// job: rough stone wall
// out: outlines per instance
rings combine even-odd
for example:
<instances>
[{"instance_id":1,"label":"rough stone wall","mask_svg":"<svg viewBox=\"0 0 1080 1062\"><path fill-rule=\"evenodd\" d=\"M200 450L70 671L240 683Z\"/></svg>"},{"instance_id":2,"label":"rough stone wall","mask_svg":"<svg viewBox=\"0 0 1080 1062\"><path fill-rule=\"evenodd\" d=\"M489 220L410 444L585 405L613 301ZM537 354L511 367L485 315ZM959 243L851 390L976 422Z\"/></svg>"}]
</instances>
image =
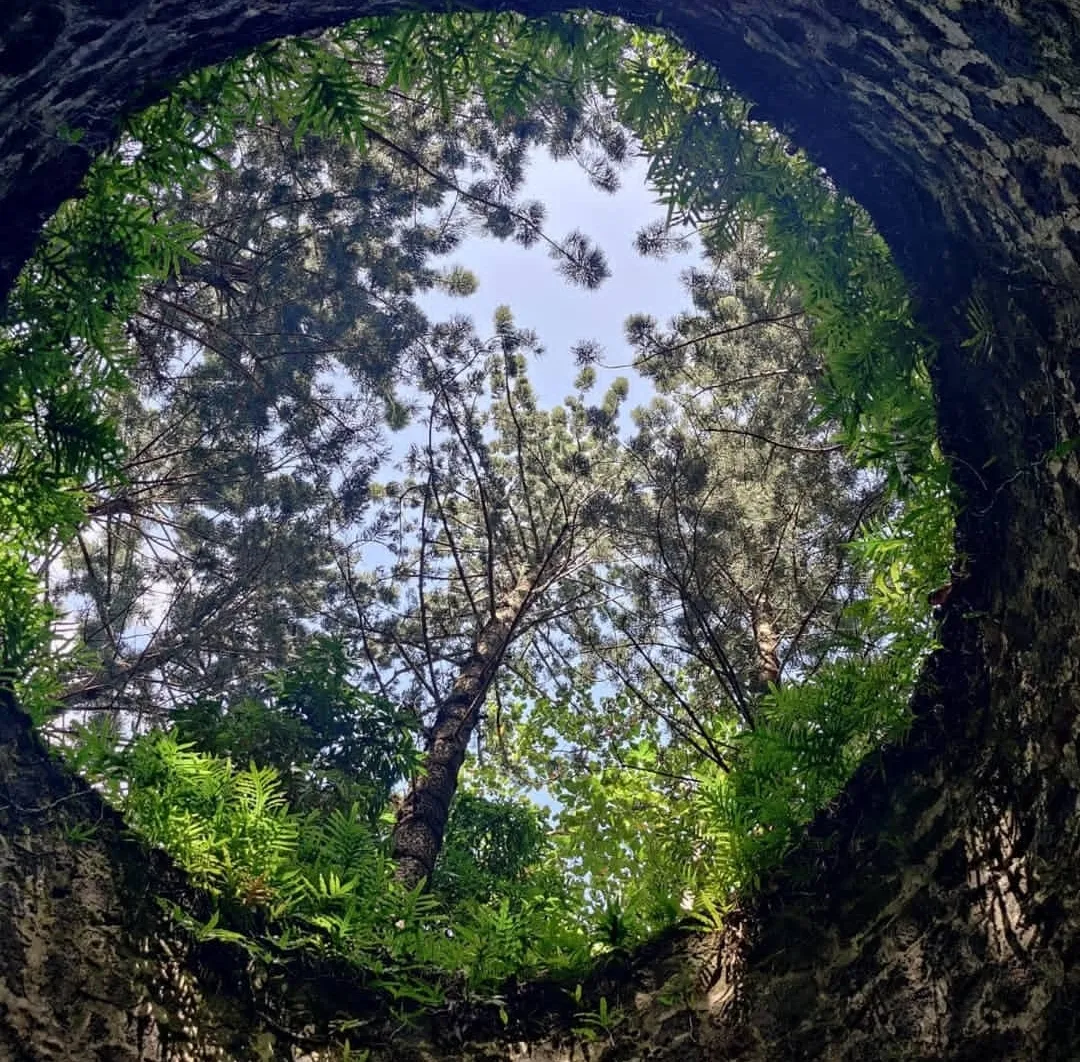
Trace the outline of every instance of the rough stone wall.
<instances>
[{"instance_id":1,"label":"rough stone wall","mask_svg":"<svg viewBox=\"0 0 1080 1062\"><path fill-rule=\"evenodd\" d=\"M0 970L0 1059L58 1059L71 1057L133 1059L155 1056L146 1018L146 1000L138 973L148 893L157 876L152 861L131 860L116 820L80 785L43 756L27 725L9 710L0 721Z\"/></svg>"},{"instance_id":2,"label":"rough stone wall","mask_svg":"<svg viewBox=\"0 0 1080 1062\"><path fill-rule=\"evenodd\" d=\"M707 1059L1065 1059L1079 1056L1080 875L1077 871L1080 710L1080 463L1049 451L1080 434L1077 274L1080 255L1080 5L1073 0L687 0L672 4L653 0L618 6L642 22L662 17L821 161L871 211L921 298L922 317L942 345L935 372L943 439L968 498L959 533L971 573L949 599L944 650L926 674L912 740L864 768L750 910L721 939L668 940L587 990L623 1008L625 1019L591 1045L573 1042L574 1010L556 988L538 986L515 997L506 1030L489 1010L460 1008L425 1031L370 1045L385 1059ZM146 857L99 839L75 843L68 823L101 813L78 797L0 705L0 1058L167 1058L177 1025L175 999L155 983L162 971L160 931L145 891ZM24 259L42 219L76 183L91 148L108 138L125 103L154 93L170 76L269 37L396 5L324 0L111 3L107 0L18 0L0 39L0 289ZM278 1029L285 1018L243 983L235 957L202 964L186 953L178 966L199 988L204 1039L236 1057L295 1057ZM966 306L973 292L992 310L993 343L967 346ZM336 1014L367 1005L346 993L335 997ZM87 130L78 148L58 134L63 126Z\"/></svg>"},{"instance_id":3,"label":"rough stone wall","mask_svg":"<svg viewBox=\"0 0 1080 1062\"><path fill-rule=\"evenodd\" d=\"M242 948L212 940L200 943L167 916L161 901L176 904L206 922L214 907L212 899L196 891L162 852L148 850L128 834L119 816L46 754L25 720L0 689L0 694L0 851L0 1061L5 1062L215 1062L281 1059L297 1062L331 1062L344 1056L346 1039L337 1022L366 1021L369 1041L386 1042L400 1022L392 1017L387 1001L371 994L346 971L302 957L282 956L280 964L253 960Z\"/></svg>"},{"instance_id":4,"label":"rough stone wall","mask_svg":"<svg viewBox=\"0 0 1080 1062\"><path fill-rule=\"evenodd\" d=\"M94 795L47 758L26 725L9 707L0 723L0 1058L13 1061L74 1059L130 1061L171 1057L160 1034L154 1010L180 1030L188 1009L179 999L184 978L169 954L184 956L184 945L165 938L166 925L153 899L157 891L184 890L183 882L161 861L128 840L118 819ZM173 980L176 993L166 987Z\"/></svg>"}]
</instances>

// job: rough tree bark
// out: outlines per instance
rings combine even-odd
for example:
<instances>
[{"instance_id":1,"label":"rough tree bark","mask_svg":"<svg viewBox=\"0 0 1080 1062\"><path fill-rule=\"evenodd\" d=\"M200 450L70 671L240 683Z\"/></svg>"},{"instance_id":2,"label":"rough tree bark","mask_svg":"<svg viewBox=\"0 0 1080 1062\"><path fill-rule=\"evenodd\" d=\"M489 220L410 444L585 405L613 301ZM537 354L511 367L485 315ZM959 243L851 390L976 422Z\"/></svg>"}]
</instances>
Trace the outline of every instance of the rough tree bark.
<instances>
[{"instance_id":1,"label":"rough tree bark","mask_svg":"<svg viewBox=\"0 0 1080 1062\"><path fill-rule=\"evenodd\" d=\"M765 693L770 687L779 683L781 674L781 664L779 654L779 636L776 630L770 601L766 597L754 606L752 617L752 623L757 662L757 669L755 690Z\"/></svg>"},{"instance_id":2,"label":"rough tree bark","mask_svg":"<svg viewBox=\"0 0 1080 1062\"><path fill-rule=\"evenodd\" d=\"M512 639L532 601L537 578L536 573L527 573L498 603L493 613L474 639L472 652L452 686L450 694L439 704L424 760L425 773L414 780L398 812L392 839L392 854L397 866L397 877L410 888L430 877L442 845L451 807L470 740L478 721L479 712Z\"/></svg>"},{"instance_id":3,"label":"rough tree bark","mask_svg":"<svg viewBox=\"0 0 1080 1062\"><path fill-rule=\"evenodd\" d=\"M603 990L626 1005L628 1017L590 1056L624 1059L1066 1059L1080 1056L1080 875L1078 871L1080 772L1080 464L1075 453L1053 457L1057 444L1080 436L1077 347L1080 305L1080 4L1073 0L630 0L596 0L593 6L670 27L711 60L870 210L920 297L923 320L941 344L935 375L943 440L968 499L958 532L971 572L948 601L943 650L926 673L912 740L863 770L755 902L718 938L664 942L622 971L622 981ZM274 1019L251 1005L206 1022L202 1001L185 1017L153 987L166 969L185 974L190 999L205 999L186 953L165 963L152 914L130 900L134 857L102 839L73 840L64 785L7 706L0 713L0 1058L171 1058L161 1028L186 1041L183 1057L291 1057ZM92 148L111 136L118 116L181 71L276 35L305 31L354 15L404 5L353 0L154 0L20 0L8 11L0 57L0 286L26 257L43 217L74 189ZM573 1021L554 995L519 1000L506 1031L480 1011L455 1041L448 1020L424 1043L384 1051L399 1058L510 1059L526 1041L537 1059L570 1059L559 1023ZM976 293L994 316L993 344L966 345L965 311ZM87 130L78 147L57 134L64 126ZM520 9L538 13L557 5L521 0ZM551 1022L527 1019L542 998Z\"/></svg>"}]
</instances>

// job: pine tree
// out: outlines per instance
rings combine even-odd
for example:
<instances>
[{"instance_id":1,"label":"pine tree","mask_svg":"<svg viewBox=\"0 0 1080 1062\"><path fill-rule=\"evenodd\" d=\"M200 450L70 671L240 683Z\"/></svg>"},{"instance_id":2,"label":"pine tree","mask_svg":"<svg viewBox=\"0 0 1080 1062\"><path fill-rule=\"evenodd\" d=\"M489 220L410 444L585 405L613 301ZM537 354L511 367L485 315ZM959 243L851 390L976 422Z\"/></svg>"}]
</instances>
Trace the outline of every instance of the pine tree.
<instances>
[{"instance_id":1,"label":"pine tree","mask_svg":"<svg viewBox=\"0 0 1080 1062\"><path fill-rule=\"evenodd\" d=\"M621 576L628 592L627 605L613 604L607 612L620 644L607 658L629 685L666 705L673 724L700 743L703 751L722 760L710 720L733 715L742 727L753 728L756 700L785 677L806 677L835 649L846 606L862 589L848 545L881 496L877 479L858 470L831 437L833 427L820 421L815 389L822 370L798 302L787 292L772 293L759 277L768 259L757 240L747 237L735 251L686 276L695 311L678 317L667 332L643 317L630 318L627 326L639 369L656 384L657 398L634 413L637 431L629 443L640 488L623 513Z\"/></svg>"},{"instance_id":2,"label":"pine tree","mask_svg":"<svg viewBox=\"0 0 1080 1062\"><path fill-rule=\"evenodd\" d=\"M411 448L399 481L384 485L363 537L342 559L342 605L332 622L353 634L365 653L382 695L411 703L427 725L424 772L415 778L399 812L393 847L401 878L411 884L431 876L468 746L491 699L498 715L501 691L513 676L555 674L565 670L561 646L575 617L595 607L594 571L606 556L610 512L619 500L623 458L617 435L617 417L627 386L618 380L598 407L586 405L584 391L549 412L539 409L527 375L527 357L539 354L536 336L516 328L508 310L497 313L494 340L482 343L464 321L437 331L439 344L421 366L416 385L428 402L425 418L426 441ZM365 562L365 546L389 552L391 562L374 568Z\"/></svg>"},{"instance_id":3,"label":"pine tree","mask_svg":"<svg viewBox=\"0 0 1080 1062\"><path fill-rule=\"evenodd\" d=\"M243 128L229 155L201 188L159 188L159 208L200 232L194 261L146 290L128 327L138 351L134 388L117 409L127 453L121 477L92 483L91 521L67 556L67 577L53 585L54 601L76 607L81 654L63 696L68 706L120 708L157 717L186 698L254 685L265 671L282 666L309 630L331 568L327 528L352 521L364 505L368 480L387 451L385 427L401 428L408 416L396 392L424 348L431 327L415 300L433 287L466 295L476 281L462 265L440 265L467 233L476 231L528 245L544 240L567 278L590 285L607 274L602 254L579 233L557 242L543 232L543 205L518 201L528 149L541 145L582 158L599 184L612 188L625 143L611 132L606 112L570 115L546 97L530 119L495 121L484 104L473 102L449 120L402 96L385 119L386 132L370 127L364 151L343 140L271 126Z\"/></svg>"}]
</instances>

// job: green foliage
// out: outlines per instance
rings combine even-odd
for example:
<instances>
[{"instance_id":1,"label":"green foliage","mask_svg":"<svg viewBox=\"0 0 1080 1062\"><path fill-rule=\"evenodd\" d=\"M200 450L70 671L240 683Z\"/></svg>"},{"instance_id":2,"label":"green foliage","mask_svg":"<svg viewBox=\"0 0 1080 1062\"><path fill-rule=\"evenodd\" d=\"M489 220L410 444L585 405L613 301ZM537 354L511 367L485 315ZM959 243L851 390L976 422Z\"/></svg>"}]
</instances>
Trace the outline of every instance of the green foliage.
<instances>
[{"instance_id":1,"label":"green foliage","mask_svg":"<svg viewBox=\"0 0 1080 1062\"><path fill-rule=\"evenodd\" d=\"M450 253L469 232L478 230L526 245L545 241L560 270L581 283L597 284L607 269L597 249L574 232L559 242L543 233L544 205L518 201L526 152L536 145L583 160L597 184L611 183L626 143L609 129L610 108L583 105L588 83L559 19L540 29L511 16L437 19L412 15L344 27L317 41L280 42L183 80L166 100L131 120L124 144L96 164L93 194L72 208L73 224L100 198L110 212L137 205L142 244L133 239L118 269L126 294L113 300L117 330L139 350L134 392L114 401L127 451L121 469L93 477L91 524L63 556L71 577L51 587L56 600L78 599L84 638L97 653L72 677L69 703L158 715L163 702L197 689L239 688L280 663L296 642L295 624L331 593L334 560L325 529L348 526L364 509L370 477L386 447L383 428L403 428L415 411L400 390L431 330L415 298L435 287L462 294L476 282L464 267L434 268L432 258ZM530 111L511 114L498 92L513 84ZM624 32L612 26L593 36L617 41ZM147 614L163 617L147 638Z\"/></svg>"},{"instance_id":2,"label":"green foliage","mask_svg":"<svg viewBox=\"0 0 1080 1062\"><path fill-rule=\"evenodd\" d=\"M535 805L517 801L487 799L464 790L455 800L447 829L447 835L431 885L434 892L452 905L468 899L483 903L524 884L527 875L546 855L549 844L544 822Z\"/></svg>"},{"instance_id":3,"label":"green foliage","mask_svg":"<svg viewBox=\"0 0 1080 1062\"><path fill-rule=\"evenodd\" d=\"M868 591L845 610L824 660L809 676L794 676L761 698L752 728L731 727L719 735L726 762L691 769L701 832L695 859L712 868L694 902L723 905L732 886L750 887L783 856L803 825L839 790L863 755L904 733L907 700L919 667L936 642L929 598L952 575L954 504L949 474L938 446L928 367L935 352L916 323L904 281L864 211L830 186L813 163L774 130L752 119L751 110L718 80L713 70L682 51L676 44L640 33L616 91L620 118L634 131L650 160L650 177L669 206L669 221L697 225L717 258L737 247L747 227L760 227L770 256L761 275L772 287L774 300L794 292L810 321L812 344L824 361L818 390L818 423L838 425L840 440L858 463L883 476L886 493L849 548ZM992 343L984 308L976 300L968 309L972 345L985 353ZM665 251L666 241L646 233L638 240L643 250Z\"/></svg>"},{"instance_id":4,"label":"green foliage","mask_svg":"<svg viewBox=\"0 0 1080 1062\"><path fill-rule=\"evenodd\" d=\"M17 542L0 542L0 684L14 690L23 708L37 725L42 724L53 711L59 686L56 660L47 647L54 614L43 600L39 583L32 570L26 553Z\"/></svg>"},{"instance_id":5,"label":"green foliage","mask_svg":"<svg viewBox=\"0 0 1080 1062\"><path fill-rule=\"evenodd\" d=\"M510 976L546 970L579 970L589 953L582 931L576 934L551 894L526 888L526 875L545 844L535 816L518 807L467 797L454 829L449 867L439 872L449 891L444 896L404 888L395 880L383 830L357 804L297 812L289 806L281 776L272 766L238 767L231 759L197 751L168 733L154 732L118 751L115 733L96 726L79 748L74 761L121 807L130 825L146 842L164 847L220 904L209 922L201 923L176 907L173 916L198 938L241 943L267 963L301 948L351 961L360 977L410 1005L436 1005L448 991L490 991ZM468 868L470 846L477 862Z\"/></svg>"},{"instance_id":6,"label":"green foliage","mask_svg":"<svg viewBox=\"0 0 1080 1062\"><path fill-rule=\"evenodd\" d=\"M902 502L868 524L861 535L851 543L851 548L868 574L869 594L849 608L857 632L886 646L891 655L906 662L913 682L917 667L937 645L936 624L930 611L934 593L961 574L965 559L956 556L953 544L955 505L948 469L936 448L933 462L913 476Z\"/></svg>"},{"instance_id":7,"label":"green foliage","mask_svg":"<svg viewBox=\"0 0 1080 1062\"><path fill-rule=\"evenodd\" d=\"M611 1039L614 1031L626 1018L625 1012L619 1007L610 1007L606 997L602 996L595 1011L580 1011L575 1013L575 1018L580 1024L573 1029L574 1034L580 1039L588 1043L604 1038ZM580 1003L580 990L575 997L575 1001Z\"/></svg>"},{"instance_id":8,"label":"green foliage","mask_svg":"<svg viewBox=\"0 0 1080 1062\"><path fill-rule=\"evenodd\" d=\"M178 737L205 752L242 763L250 760L275 768L284 780L290 800L299 807L319 807L359 800L369 821L377 820L395 787L420 766L415 738L419 723L414 715L359 689L350 678L353 667L341 640L318 635L310 640L290 666L267 677L266 698L244 697L229 705L203 699L176 711L173 716Z\"/></svg>"},{"instance_id":9,"label":"green foliage","mask_svg":"<svg viewBox=\"0 0 1080 1062\"><path fill-rule=\"evenodd\" d=\"M625 948L674 923L685 914L684 902L699 890L698 840L704 824L697 821L698 809L691 807L692 784L650 773L649 764L655 761L655 752L640 742L622 766L618 764L577 774L567 772L555 789L563 807L558 817L555 844L582 896L581 908L588 925L594 955Z\"/></svg>"},{"instance_id":10,"label":"green foliage","mask_svg":"<svg viewBox=\"0 0 1080 1062\"><path fill-rule=\"evenodd\" d=\"M907 705L915 670L912 659L898 653L871 660L845 658L825 665L811 680L775 688L764 700L757 727L731 736L735 746L731 771L702 771L694 798L703 824L704 840L716 873L707 883L706 898L722 902L736 889L756 888L763 874L777 864L808 822L836 796L865 756L902 737L910 720Z\"/></svg>"},{"instance_id":11,"label":"green foliage","mask_svg":"<svg viewBox=\"0 0 1080 1062\"><path fill-rule=\"evenodd\" d=\"M839 422L843 440L859 458L885 466L895 487L907 487L913 474L941 461L934 448L935 420L927 367L933 348L914 320L910 297L886 246L861 207L834 190L811 160L772 128L751 118L751 108L718 80L715 71L670 41L640 32L635 36L633 58L616 90L620 117L640 140L650 162L649 177L668 204L671 222L698 225L715 254L735 246L748 223L761 227L772 258L763 274L778 293L794 288L814 325L813 340L825 359L821 420Z\"/></svg>"},{"instance_id":12,"label":"green foliage","mask_svg":"<svg viewBox=\"0 0 1080 1062\"><path fill-rule=\"evenodd\" d=\"M235 768L231 761L195 752L169 735L160 735L136 743L125 758L125 772L131 789L123 805L129 823L152 843L166 848L199 881L215 891L243 892L259 881L276 881L295 851L300 826L289 812L276 770L270 767Z\"/></svg>"},{"instance_id":13,"label":"green foliage","mask_svg":"<svg viewBox=\"0 0 1080 1062\"><path fill-rule=\"evenodd\" d=\"M263 962L274 962L299 949L330 955L353 964L359 976L407 1005L435 1005L449 992L487 992L511 976L544 971L579 971L591 954L589 928L574 917L576 898L564 887L542 814L529 804L462 792L451 820L447 845L430 892L406 889L396 881L388 850L394 791L415 762L412 727L402 724L404 713L390 711L349 685L340 646L318 638L295 662L268 684L281 699L257 705L249 699L212 715L201 704L172 732L154 731L126 742L110 716L99 715L66 750L69 764L96 784L146 842L166 849L217 901L217 909L208 923L173 907L171 914L198 938L241 943ZM266 759L241 760L225 751L254 752ZM209 752L182 738L196 734ZM326 721L325 729L314 730L312 719Z\"/></svg>"}]
</instances>

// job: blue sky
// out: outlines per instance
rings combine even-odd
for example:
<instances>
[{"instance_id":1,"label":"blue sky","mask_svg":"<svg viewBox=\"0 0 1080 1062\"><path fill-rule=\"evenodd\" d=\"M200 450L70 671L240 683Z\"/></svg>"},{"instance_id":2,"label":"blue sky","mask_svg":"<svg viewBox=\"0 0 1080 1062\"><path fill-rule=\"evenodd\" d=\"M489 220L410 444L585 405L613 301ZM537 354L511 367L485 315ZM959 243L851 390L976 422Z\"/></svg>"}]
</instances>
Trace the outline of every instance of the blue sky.
<instances>
[{"instance_id":1,"label":"blue sky","mask_svg":"<svg viewBox=\"0 0 1080 1062\"><path fill-rule=\"evenodd\" d=\"M546 153L535 152L529 167L521 199L539 199L547 206L546 234L559 241L572 229L581 229L605 251L612 275L596 290L590 291L567 282L541 245L528 249L489 237L471 237L450 259L472 270L480 282L475 295L464 299L437 293L424 295L418 302L433 321L457 314L471 315L481 336L490 335L495 308L505 303L513 311L517 326L535 330L547 352L542 361L531 366L530 375L542 407L558 404L571 390L577 370L569 351L574 344L585 339L597 340L605 349L604 362L629 363L632 353L623 336L623 321L633 312L649 313L663 321L688 306L689 300L679 280L680 273L699 258L696 251L661 261L643 258L633 247L634 236L644 224L667 215L645 183L645 162L636 161L624 171L620 190L612 195L593 188L581 168L572 160L553 161ZM631 386L627 409L649 400L649 390L626 369L607 373L598 370L599 389L617 375L628 375Z\"/></svg>"}]
</instances>

